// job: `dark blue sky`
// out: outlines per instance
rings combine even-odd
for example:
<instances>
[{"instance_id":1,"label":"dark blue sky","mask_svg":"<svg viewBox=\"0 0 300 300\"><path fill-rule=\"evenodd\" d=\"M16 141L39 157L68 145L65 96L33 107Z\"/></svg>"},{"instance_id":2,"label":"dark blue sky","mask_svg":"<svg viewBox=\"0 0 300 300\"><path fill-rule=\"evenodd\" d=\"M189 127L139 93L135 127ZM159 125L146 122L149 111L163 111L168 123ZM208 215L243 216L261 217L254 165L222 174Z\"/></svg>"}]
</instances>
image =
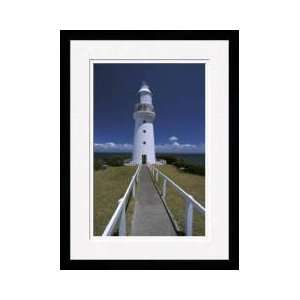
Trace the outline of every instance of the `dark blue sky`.
<instances>
[{"instance_id":1,"label":"dark blue sky","mask_svg":"<svg viewBox=\"0 0 300 300\"><path fill-rule=\"evenodd\" d=\"M134 106L138 102L137 92L143 80L147 82L153 93L153 103L157 117L154 122L155 142L158 152L204 152L205 132L205 64L131 64L123 63L121 64L94 64L94 141L96 151L131 151L134 129L134 121L132 117Z\"/></svg>"}]
</instances>

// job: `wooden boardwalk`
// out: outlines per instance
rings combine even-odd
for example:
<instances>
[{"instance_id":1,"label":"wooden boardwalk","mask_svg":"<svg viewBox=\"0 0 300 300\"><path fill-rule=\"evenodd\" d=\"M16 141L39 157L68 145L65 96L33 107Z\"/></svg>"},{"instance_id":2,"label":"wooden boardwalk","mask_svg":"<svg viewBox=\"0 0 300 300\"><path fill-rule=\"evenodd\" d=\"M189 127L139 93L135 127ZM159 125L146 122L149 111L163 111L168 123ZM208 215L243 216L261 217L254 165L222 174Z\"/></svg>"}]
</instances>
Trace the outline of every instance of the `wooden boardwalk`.
<instances>
[{"instance_id":1,"label":"wooden boardwalk","mask_svg":"<svg viewBox=\"0 0 300 300\"><path fill-rule=\"evenodd\" d=\"M133 236L175 236L176 234L174 228L164 205L154 185L149 171L147 166L142 166L139 177L139 184L136 193L136 199L134 212L132 221L131 234Z\"/></svg>"}]
</instances>

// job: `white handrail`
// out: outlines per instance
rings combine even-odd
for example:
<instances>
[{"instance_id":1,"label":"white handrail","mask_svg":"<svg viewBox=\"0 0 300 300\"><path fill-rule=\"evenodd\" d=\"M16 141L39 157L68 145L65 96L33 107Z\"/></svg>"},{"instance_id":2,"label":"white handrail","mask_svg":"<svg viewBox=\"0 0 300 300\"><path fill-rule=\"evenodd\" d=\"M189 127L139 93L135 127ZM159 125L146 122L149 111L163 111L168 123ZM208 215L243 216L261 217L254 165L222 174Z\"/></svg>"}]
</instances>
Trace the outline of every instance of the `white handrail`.
<instances>
[{"instance_id":1,"label":"white handrail","mask_svg":"<svg viewBox=\"0 0 300 300\"><path fill-rule=\"evenodd\" d=\"M109 236L113 234L115 227L119 220L119 235L126 235L126 206L128 198L132 190L133 196L134 198L135 196L135 186L137 182L138 184L138 177L141 167L139 165L131 180L122 198L118 200L118 205L113 214L102 235L103 236Z\"/></svg>"},{"instance_id":2,"label":"white handrail","mask_svg":"<svg viewBox=\"0 0 300 300\"><path fill-rule=\"evenodd\" d=\"M150 174L152 170L152 175L155 180L158 181L158 175L162 176L164 178L162 196L165 201L167 190L167 182L171 184L181 195L186 201L185 223L185 231L186 235L192 235L193 225L193 209L194 209L201 214L205 214L205 208L199 203L195 200L193 196L189 194L180 187L172 180L155 167L151 165L150 170Z\"/></svg>"},{"instance_id":3,"label":"white handrail","mask_svg":"<svg viewBox=\"0 0 300 300\"><path fill-rule=\"evenodd\" d=\"M112 216L103 233L102 236L108 236L112 235L115 227L122 211L122 208L124 204L124 198L122 198L118 200L118 205Z\"/></svg>"}]
</instances>

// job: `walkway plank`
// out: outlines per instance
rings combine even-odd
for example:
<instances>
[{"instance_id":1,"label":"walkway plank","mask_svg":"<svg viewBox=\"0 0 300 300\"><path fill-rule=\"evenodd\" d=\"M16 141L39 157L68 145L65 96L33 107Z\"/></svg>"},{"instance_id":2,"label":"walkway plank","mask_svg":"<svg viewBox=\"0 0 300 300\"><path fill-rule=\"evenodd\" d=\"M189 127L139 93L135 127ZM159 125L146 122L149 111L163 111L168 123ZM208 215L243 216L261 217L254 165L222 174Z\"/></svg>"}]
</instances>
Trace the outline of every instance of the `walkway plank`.
<instances>
[{"instance_id":1,"label":"walkway plank","mask_svg":"<svg viewBox=\"0 0 300 300\"><path fill-rule=\"evenodd\" d=\"M171 222L164 205L155 187L151 178L150 173L147 166L142 166L139 177L139 182L138 187L136 192L136 196L135 207L132 221L131 234L133 236L172 236L176 235L176 233Z\"/></svg>"}]
</instances>

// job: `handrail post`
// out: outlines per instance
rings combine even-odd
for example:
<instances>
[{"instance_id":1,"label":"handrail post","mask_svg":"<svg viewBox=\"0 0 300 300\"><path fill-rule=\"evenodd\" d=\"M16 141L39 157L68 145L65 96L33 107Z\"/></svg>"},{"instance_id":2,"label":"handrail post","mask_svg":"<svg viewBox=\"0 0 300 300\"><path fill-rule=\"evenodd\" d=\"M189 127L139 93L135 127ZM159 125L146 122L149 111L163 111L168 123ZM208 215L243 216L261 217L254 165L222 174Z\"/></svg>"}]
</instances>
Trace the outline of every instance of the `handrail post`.
<instances>
[{"instance_id":1,"label":"handrail post","mask_svg":"<svg viewBox=\"0 0 300 300\"><path fill-rule=\"evenodd\" d=\"M135 199L136 191L136 184L134 180L132 191L132 195Z\"/></svg>"},{"instance_id":2,"label":"handrail post","mask_svg":"<svg viewBox=\"0 0 300 300\"><path fill-rule=\"evenodd\" d=\"M158 169L156 172L156 182L158 182Z\"/></svg>"},{"instance_id":3,"label":"handrail post","mask_svg":"<svg viewBox=\"0 0 300 300\"><path fill-rule=\"evenodd\" d=\"M163 184L163 192L162 196L164 200L166 199L167 185L167 181L168 180L164 179Z\"/></svg>"},{"instance_id":4,"label":"handrail post","mask_svg":"<svg viewBox=\"0 0 300 300\"><path fill-rule=\"evenodd\" d=\"M191 201L190 200L186 200L185 218L185 235L188 236L192 236L193 232L193 205Z\"/></svg>"},{"instance_id":5,"label":"handrail post","mask_svg":"<svg viewBox=\"0 0 300 300\"><path fill-rule=\"evenodd\" d=\"M123 205L121 214L120 218L119 229L119 236L126 236L126 205Z\"/></svg>"}]
</instances>

